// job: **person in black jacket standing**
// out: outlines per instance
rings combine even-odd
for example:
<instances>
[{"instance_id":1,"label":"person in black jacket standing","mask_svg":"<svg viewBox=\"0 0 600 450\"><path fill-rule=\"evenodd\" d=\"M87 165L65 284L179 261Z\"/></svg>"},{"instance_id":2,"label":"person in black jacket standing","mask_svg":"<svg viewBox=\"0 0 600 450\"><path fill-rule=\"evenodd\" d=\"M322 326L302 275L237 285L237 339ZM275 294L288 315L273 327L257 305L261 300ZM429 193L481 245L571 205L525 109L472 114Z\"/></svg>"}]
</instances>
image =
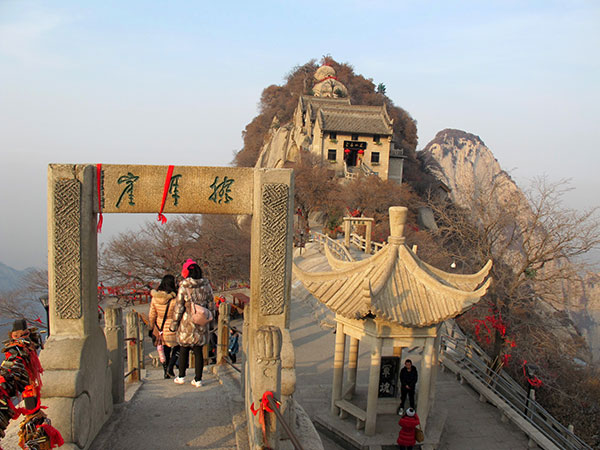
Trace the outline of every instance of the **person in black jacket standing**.
<instances>
[{"instance_id":1,"label":"person in black jacket standing","mask_svg":"<svg viewBox=\"0 0 600 450\"><path fill-rule=\"evenodd\" d=\"M405 367L401 369L400 373L401 391L401 402L399 410L399 414L403 413L404 405L407 396L408 394L409 399L410 407L414 409L415 407L415 392L416 384L418 380L418 373L416 367L412 366L412 360L408 359L405 362Z\"/></svg>"}]
</instances>

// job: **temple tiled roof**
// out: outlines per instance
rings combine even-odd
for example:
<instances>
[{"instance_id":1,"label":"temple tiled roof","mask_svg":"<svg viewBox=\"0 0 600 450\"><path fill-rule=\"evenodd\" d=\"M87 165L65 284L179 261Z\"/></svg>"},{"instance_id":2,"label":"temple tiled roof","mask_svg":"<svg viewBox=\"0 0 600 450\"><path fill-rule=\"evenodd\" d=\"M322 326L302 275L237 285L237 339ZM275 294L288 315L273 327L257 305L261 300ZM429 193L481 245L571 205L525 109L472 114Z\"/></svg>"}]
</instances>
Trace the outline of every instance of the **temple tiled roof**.
<instances>
[{"instance_id":1,"label":"temple tiled roof","mask_svg":"<svg viewBox=\"0 0 600 450\"><path fill-rule=\"evenodd\" d=\"M355 319L363 317L369 313L395 323L412 327L424 327L439 323L463 312L479 301L486 292L492 280L486 279L491 268L491 260L478 274L468 275L458 275L445 272L435 268L423 262L404 244L389 244L375 255L365 260L354 262L339 261L327 250L327 257L334 270L330 272L312 273L304 272L294 264L294 273L314 296L336 313L344 317Z\"/></svg>"},{"instance_id":2,"label":"temple tiled roof","mask_svg":"<svg viewBox=\"0 0 600 450\"><path fill-rule=\"evenodd\" d=\"M392 124L384 107L380 106L348 105L344 107L321 107L316 118L320 121L321 130L328 131L370 134L389 135L393 134Z\"/></svg>"},{"instance_id":3,"label":"temple tiled roof","mask_svg":"<svg viewBox=\"0 0 600 450\"><path fill-rule=\"evenodd\" d=\"M350 99L346 97L347 98L340 98L318 97L311 96L307 95L300 96L300 105L303 113L308 109L309 105L311 106L311 119L315 121L316 113L320 107L325 106L333 107L340 106L346 106L351 104Z\"/></svg>"}]
</instances>

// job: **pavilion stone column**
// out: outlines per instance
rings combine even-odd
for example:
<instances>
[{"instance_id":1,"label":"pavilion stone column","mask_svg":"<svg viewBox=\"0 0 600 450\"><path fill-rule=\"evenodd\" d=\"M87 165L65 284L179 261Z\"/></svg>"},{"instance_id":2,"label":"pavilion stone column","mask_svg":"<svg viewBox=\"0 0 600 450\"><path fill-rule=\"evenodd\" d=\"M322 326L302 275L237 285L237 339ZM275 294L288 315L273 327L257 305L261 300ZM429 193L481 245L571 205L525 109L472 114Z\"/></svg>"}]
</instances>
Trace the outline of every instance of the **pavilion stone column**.
<instances>
[{"instance_id":1,"label":"pavilion stone column","mask_svg":"<svg viewBox=\"0 0 600 450\"><path fill-rule=\"evenodd\" d=\"M352 337L350 339L349 355L348 366L348 375L347 379L349 388L347 397L344 399L351 400L356 390L357 371L358 365L359 339Z\"/></svg>"},{"instance_id":2,"label":"pavilion stone column","mask_svg":"<svg viewBox=\"0 0 600 450\"><path fill-rule=\"evenodd\" d=\"M432 361L431 376L430 384L429 401L429 407L430 411L434 406L434 404L436 393L436 389L439 370L440 366L439 361L439 355L441 343L441 337L439 332L441 325L437 325L437 335L434 342L433 347Z\"/></svg>"},{"instance_id":3,"label":"pavilion stone column","mask_svg":"<svg viewBox=\"0 0 600 450\"><path fill-rule=\"evenodd\" d=\"M425 344L421 366L418 387L418 399L417 410L421 423L422 428L426 430L426 424L430 406L430 396L432 380L432 375L435 349L433 338L427 338Z\"/></svg>"},{"instance_id":4,"label":"pavilion stone column","mask_svg":"<svg viewBox=\"0 0 600 450\"><path fill-rule=\"evenodd\" d=\"M332 388L331 413L334 415L339 415L340 409L335 404L335 402L342 399L343 377L344 362L346 337L344 333L344 325L338 321L337 324L335 341L334 360Z\"/></svg>"},{"instance_id":5,"label":"pavilion stone column","mask_svg":"<svg viewBox=\"0 0 600 450\"><path fill-rule=\"evenodd\" d=\"M48 170L48 265L50 336L39 358L44 369L42 394L44 404L48 406L47 413L66 441L65 449L86 449L112 412L111 372L109 367L106 340L98 321L97 298L97 241L94 202L95 172L92 165L58 165L50 164Z\"/></svg>"},{"instance_id":6,"label":"pavilion stone column","mask_svg":"<svg viewBox=\"0 0 600 450\"><path fill-rule=\"evenodd\" d=\"M376 431L376 426L377 410L379 386L379 380L382 351L382 339L378 338L374 338L371 351L371 364L369 378L367 405L365 428L365 435L370 436L374 435Z\"/></svg>"},{"instance_id":7,"label":"pavilion stone column","mask_svg":"<svg viewBox=\"0 0 600 450\"><path fill-rule=\"evenodd\" d=\"M249 431L252 447L258 449L263 445L261 427L258 414L254 417L250 408L251 404L260 405L261 398L265 391L271 391L277 399L281 399L281 359L287 362L295 360L293 355L280 355L283 330L289 329L293 225L293 172L288 169L255 169L254 176L251 258L251 301L249 306L248 325L248 336L244 336L248 343L246 365L246 409L249 422ZM274 420L269 426L268 447L279 448L278 428ZM271 350L263 348L261 342L268 335L273 343ZM286 367L286 380L290 380L292 368ZM291 351L289 345L285 345L282 351ZM272 355L265 359L263 350Z\"/></svg>"}]
</instances>

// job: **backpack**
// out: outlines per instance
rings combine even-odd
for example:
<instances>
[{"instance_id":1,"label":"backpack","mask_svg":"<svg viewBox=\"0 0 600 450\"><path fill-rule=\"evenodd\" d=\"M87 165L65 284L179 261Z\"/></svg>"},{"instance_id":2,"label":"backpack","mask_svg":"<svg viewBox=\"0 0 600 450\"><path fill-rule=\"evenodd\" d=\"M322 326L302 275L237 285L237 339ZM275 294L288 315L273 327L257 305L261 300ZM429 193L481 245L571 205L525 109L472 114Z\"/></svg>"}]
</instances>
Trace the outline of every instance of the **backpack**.
<instances>
[{"instance_id":1,"label":"backpack","mask_svg":"<svg viewBox=\"0 0 600 450\"><path fill-rule=\"evenodd\" d=\"M202 326L203 327L213 319L212 314L210 310L200 305L195 304L194 302L190 302L190 312L191 320L194 325Z\"/></svg>"}]
</instances>

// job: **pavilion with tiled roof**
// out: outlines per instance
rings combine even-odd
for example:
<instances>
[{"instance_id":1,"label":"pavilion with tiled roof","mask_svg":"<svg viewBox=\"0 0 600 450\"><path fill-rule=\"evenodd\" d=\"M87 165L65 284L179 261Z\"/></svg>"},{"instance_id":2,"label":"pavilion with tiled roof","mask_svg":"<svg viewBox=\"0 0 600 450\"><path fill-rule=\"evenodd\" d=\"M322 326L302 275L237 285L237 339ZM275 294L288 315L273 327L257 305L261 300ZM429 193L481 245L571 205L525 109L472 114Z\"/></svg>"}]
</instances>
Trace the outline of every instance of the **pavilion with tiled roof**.
<instances>
[{"instance_id":1,"label":"pavilion with tiled roof","mask_svg":"<svg viewBox=\"0 0 600 450\"><path fill-rule=\"evenodd\" d=\"M391 207L390 212L390 236L387 245L375 255L365 260L351 262L338 260L326 249L328 261L333 270L329 272L311 273L303 271L294 265L294 274L315 297L335 312L337 322L331 414L344 416L350 414L356 417L358 425L364 425L366 435L374 435L378 408L392 413L399 404L399 398L378 398L381 389L379 376L383 349L393 350L393 356L402 356L402 347L424 347L418 386L418 412L424 429L433 398L438 356L438 331L442 322L469 309L486 293L491 281L488 277L492 264L490 260L477 274L462 275L445 272L421 261L405 243L403 233L407 212L405 207ZM371 346L371 359L367 403L367 409L363 410L351 402L356 386L358 347L361 341ZM344 354L347 334L350 338L347 386L343 389Z\"/></svg>"}]
</instances>

